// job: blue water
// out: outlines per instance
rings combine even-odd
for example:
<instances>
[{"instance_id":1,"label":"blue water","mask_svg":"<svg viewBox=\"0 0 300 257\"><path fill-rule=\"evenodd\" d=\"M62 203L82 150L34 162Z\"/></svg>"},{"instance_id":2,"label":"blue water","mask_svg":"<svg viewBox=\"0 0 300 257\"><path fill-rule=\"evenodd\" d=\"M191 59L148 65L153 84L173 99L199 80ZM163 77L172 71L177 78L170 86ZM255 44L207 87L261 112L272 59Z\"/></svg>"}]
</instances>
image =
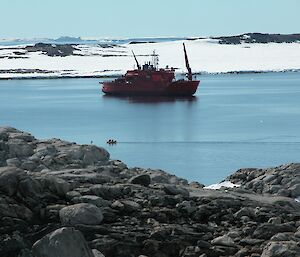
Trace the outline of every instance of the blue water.
<instances>
[{"instance_id":1,"label":"blue water","mask_svg":"<svg viewBox=\"0 0 300 257\"><path fill-rule=\"evenodd\" d=\"M0 81L0 125L9 125L32 133L39 138L47 138L56 137L80 143L93 143L108 149L112 158L122 160L131 167L135 166L157 168L163 169L182 177L208 184L220 181L238 169L244 167L267 167L289 162L300 162L300 73L271 73L267 74L229 75L210 75L200 76L201 84L195 97L188 99L174 99L162 98L156 99L107 97L102 94L98 83L99 79L16 80ZM111 138L118 140L118 144L113 146L106 145L106 141Z\"/></svg>"}]
</instances>

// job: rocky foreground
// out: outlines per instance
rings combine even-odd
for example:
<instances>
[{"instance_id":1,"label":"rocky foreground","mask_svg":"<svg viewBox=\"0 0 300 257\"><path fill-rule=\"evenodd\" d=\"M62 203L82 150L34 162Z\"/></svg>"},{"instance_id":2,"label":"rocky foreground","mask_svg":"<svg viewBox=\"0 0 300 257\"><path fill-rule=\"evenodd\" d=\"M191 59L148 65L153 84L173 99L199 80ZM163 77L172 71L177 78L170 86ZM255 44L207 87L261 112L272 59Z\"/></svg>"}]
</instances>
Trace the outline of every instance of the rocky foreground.
<instances>
[{"instance_id":1,"label":"rocky foreground","mask_svg":"<svg viewBox=\"0 0 300 257\"><path fill-rule=\"evenodd\" d=\"M129 168L120 161L109 159L109 154L105 149L92 145L79 145L57 139L37 140L30 134L8 127L0 129L0 257L125 257L142 256L155 257L211 257L223 256L254 257L300 257L300 204L294 200L300 195L300 164L291 164L270 169L248 169L240 170L227 179L242 185L238 188L214 190L204 189L200 183L186 181L159 170L136 168Z\"/></svg>"}]
</instances>

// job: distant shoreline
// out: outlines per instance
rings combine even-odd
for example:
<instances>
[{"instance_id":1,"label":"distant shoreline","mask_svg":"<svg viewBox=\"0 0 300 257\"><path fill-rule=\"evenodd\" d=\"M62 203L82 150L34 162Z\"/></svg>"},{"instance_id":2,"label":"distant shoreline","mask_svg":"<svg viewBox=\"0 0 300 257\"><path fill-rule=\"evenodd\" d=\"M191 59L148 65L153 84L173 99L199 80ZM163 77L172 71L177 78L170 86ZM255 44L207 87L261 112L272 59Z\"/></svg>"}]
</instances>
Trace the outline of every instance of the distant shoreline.
<instances>
[{"instance_id":1,"label":"distant shoreline","mask_svg":"<svg viewBox=\"0 0 300 257\"><path fill-rule=\"evenodd\" d=\"M191 67L195 75L208 74L245 74L279 72L291 72L300 71L300 42L291 42L285 39L284 43L276 43L279 38L266 38L260 34L249 34L236 37L219 39L208 39L165 41L154 44L146 42L119 44L115 43L97 44L60 44L38 43L31 45L4 47L0 47L0 79L49 79L72 78L114 78L122 75L128 70L133 69L136 64L132 55L133 50L136 54L139 64L147 63L152 57L153 49L159 55L160 67L173 67L177 75L186 74L186 66L184 62L182 43L185 42Z\"/></svg>"},{"instance_id":2,"label":"distant shoreline","mask_svg":"<svg viewBox=\"0 0 300 257\"><path fill-rule=\"evenodd\" d=\"M67 76L69 75L63 76L35 76L17 77L13 77L1 78L0 76L0 80L36 80L57 79L82 79L97 78L101 79L102 78L116 78L123 75L123 74L119 73L121 74L107 75L77 75ZM287 69L289 70L275 71L240 71L220 72L211 73L207 72L197 72L192 75L194 75L198 76L205 75L238 75L255 74L259 74L280 73L299 73L300 69ZM184 73L179 73L175 75L184 76Z\"/></svg>"}]
</instances>

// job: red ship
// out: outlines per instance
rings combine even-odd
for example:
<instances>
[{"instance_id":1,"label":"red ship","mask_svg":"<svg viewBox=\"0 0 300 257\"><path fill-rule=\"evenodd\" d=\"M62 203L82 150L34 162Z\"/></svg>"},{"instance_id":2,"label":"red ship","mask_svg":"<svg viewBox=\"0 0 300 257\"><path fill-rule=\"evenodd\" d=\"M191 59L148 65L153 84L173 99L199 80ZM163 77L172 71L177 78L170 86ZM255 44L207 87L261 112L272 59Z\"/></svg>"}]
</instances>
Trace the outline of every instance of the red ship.
<instances>
[{"instance_id":1,"label":"red ship","mask_svg":"<svg viewBox=\"0 0 300 257\"><path fill-rule=\"evenodd\" d=\"M137 65L137 69L127 71L125 75L110 82L103 82L102 91L106 94L112 95L133 96L139 95L142 96L192 96L196 91L200 81L192 79L192 72L190 67L185 46L183 43L183 45L186 67L188 72L187 76L188 80L175 80L175 70L172 68L158 69L158 57L154 51L152 63L146 63L141 67L134 53L133 54Z\"/></svg>"}]
</instances>

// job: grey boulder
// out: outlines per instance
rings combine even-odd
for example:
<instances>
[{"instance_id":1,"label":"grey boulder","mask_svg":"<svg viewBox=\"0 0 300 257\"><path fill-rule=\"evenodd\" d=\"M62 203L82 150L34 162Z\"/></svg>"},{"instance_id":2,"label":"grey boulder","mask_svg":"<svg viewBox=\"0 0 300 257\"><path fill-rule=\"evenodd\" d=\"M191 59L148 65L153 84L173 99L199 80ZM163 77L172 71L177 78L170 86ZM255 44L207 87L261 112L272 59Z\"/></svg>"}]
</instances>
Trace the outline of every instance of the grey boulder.
<instances>
[{"instance_id":1,"label":"grey boulder","mask_svg":"<svg viewBox=\"0 0 300 257\"><path fill-rule=\"evenodd\" d=\"M33 146L24 141L20 139L13 139L9 141L9 157L11 158L18 157L16 158L25 157L31 156L34 152L33 150L34 150Z\"/></svg>"},{"instance_id":2,"label":"grey boulder","mask_svg":"<svg viewBox=\"0 0 300 257\"><path fill-rule=\"evenodd\" d=\"M18 179L19 173L22 171L18 171L16 168L10 167L1 167L0 170L0 190L10 196L14 195L16 193L19 181Z\"/></svg>"},{"instance_id":3,"label":"grey boulder","mask_svg":"<svg viewBox=\"0 0 300 257\"><path fill-rule=\"evenodd\" d=\"M181 195L185 197L189 197L189 191L186 189L182 187L173 185L164 185L164 188L163 188L166 194L171 195Z\"/></svg>"},{"instance_id":4,"label":"grey boulder","mask_svg":"<svg viewBox=\"0 0 300 257\"><path fill-rule=\"evenodd\" d=\"M60 219L62 224L67 225L76 225L80 224L87 225L97 225L101 223L103 219L103 215L101 210L96 206L92 204L84 203L79 203L62 208L59 212Z\"/></svg>"},{"instance_id":5,"label":"grey boulder","mask_svg":"<svg viewBox=\"0 0 300 257\"><path fill-rule=\"evenodd\" d=\"M218 245L225 246L234 247L235 245L234 241L233 240L233 239L226 235L222 236L216 238L211 241L211 244L214 245Z\"/></svg>"},{"instance_id":6,"label":"grey boulder","mask_svg":"<svg viewBox=\"0 0 300 257\"><path fill-rule=\"evenodd\" d=\"M141 174L143 175L138 175L133 177L128 181L133 184L137 184L147 187L151 183L151 179L149 175L147 174Z\"/></svg>"},{"instance_id":7,"label":"grey boulder","mask_svg":"<svg viewBox=\"0 0 300 257\"><path fill-rule=\"evenodd\" d=\"M95 257L88 245L80 231L76 230L73 228L69 228L63 227L52 232L48 234L34 244L32 248L33 255L36 257Z\"/></svg>"}]
</instances>

